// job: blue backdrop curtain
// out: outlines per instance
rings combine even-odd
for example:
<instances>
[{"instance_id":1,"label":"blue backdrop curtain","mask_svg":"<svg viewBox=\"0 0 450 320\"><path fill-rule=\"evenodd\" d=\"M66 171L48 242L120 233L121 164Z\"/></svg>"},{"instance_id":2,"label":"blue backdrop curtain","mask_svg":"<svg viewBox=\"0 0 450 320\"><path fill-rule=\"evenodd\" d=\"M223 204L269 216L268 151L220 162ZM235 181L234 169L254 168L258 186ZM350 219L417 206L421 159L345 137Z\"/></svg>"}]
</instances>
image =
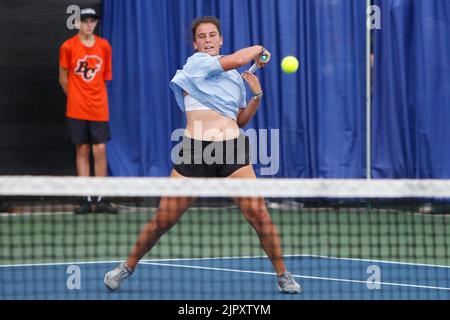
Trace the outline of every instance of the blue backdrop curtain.
<instances>
[{"instance_id":1,"label":"blue backdrop curtain","mask_svg":"<svg viewBox=\"0 0 450 320\"><path fill-rule=\"evenodd\" d=\"M382 14L382 30L374 32L374 44L375 56L374 79L373 123L372 143L373 147L372 172L374 178L450 178L450 1L446 0L376 0L375 4L380 6Z\"/></svg>"},{"instance_id":2,"label":"blue backdrop curtain","mask_svg":"<svg viewBox=\"0 0 450 320\"><path fill-rule=\"evenodd\" d=\"M273 53L272 62L262 71L258 71L265 93L264 100L256 116L246 129L280 129L279 169L274 176L281 177L312 177L361 178L365 176L365 34L366 12L365 1L357 0L121 0L104 0L102 35L111 41L113 49L113 80L109 85L112 139L108 146L110 173L117 176L167 176L170 171L171 133L185 124L184 116L178 108L168 85L176 70L182 67L189 56L193 53L189 25L194 18L201 15L214 15L221 19L224 39L223 55L256 44L263 44ZM281 72L279 62L285 55L296 55L300 61L300 71L289 76ZM268 167L257 164L255 168L258 175L260 167Z\"/></svg>"}]
</instances>

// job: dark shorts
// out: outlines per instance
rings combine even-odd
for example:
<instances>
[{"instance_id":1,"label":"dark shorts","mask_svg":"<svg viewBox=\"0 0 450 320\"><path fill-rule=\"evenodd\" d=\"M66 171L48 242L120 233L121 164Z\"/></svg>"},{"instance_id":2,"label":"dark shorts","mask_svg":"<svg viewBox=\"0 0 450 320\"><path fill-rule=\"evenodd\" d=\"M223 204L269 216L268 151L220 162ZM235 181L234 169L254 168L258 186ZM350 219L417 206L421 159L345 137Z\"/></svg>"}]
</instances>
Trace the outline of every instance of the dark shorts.
<instances>
[{"instance_id":1,"label":"dark shorts","mask_svg":"<svg viewBox=\"0 0 450 320\"><path fill-rule=\"evenodd\" d=\"M71 143L76 144L98 144L105 143L110 140L111 136L110 131L109 122L103 122L83 120L68 118L67 119L68 139Z\"/></svg>"},{"instance_id":2,"label":"dark shorts","mask_svg":"<svg viewBox=\"0 0 450 320\"><path fill-rule=\"evenodd\" d=\"M183 137L183 141L176 147L181 147L181 149L175 149L172 155L172 161L174 165L174 169L180 174L186 177L227 177L242 167L248 166L251 162L250 158L249 143L248 136L241 135L237 138L232 140L220 141L208 141L194 140L187 137Z\"/></svg>"}]
</instances>

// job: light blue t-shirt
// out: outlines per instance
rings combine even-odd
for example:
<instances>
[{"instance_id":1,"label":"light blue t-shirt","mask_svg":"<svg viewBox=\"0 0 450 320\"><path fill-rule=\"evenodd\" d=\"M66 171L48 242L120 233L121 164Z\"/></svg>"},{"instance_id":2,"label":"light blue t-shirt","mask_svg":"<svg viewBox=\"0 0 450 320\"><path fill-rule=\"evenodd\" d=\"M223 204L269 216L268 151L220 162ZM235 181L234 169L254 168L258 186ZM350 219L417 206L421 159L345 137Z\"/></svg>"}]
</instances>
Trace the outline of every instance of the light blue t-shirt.
<instances>
[{"instance_id":1,"label":"light blue t-shirt","mask_svg":"<svg viewBox=\"0 0 450 320\"><path fill-rule=\"evenodd\" d=\"M240 108L246 108L246 89L242 77L236 70L224 71L219 61L220 56L210 56L209 54L197 52L188 59L182 70L178 70L169 84L174 93L177 102L184 113L185 110L183 90L207 107L223 115L236 120L237 114Z\"/></svg>"}]
</instances>

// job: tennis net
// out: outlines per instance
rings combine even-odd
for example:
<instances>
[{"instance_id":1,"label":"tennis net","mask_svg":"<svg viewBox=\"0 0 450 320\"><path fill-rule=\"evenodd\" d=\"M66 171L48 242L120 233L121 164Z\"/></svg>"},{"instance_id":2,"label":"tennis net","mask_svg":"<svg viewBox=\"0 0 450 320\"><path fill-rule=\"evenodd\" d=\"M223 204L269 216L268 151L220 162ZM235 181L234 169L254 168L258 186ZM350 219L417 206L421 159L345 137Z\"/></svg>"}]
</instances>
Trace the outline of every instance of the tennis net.
<instances>
[{"instance_id":1,"label":"tennis net","mask_svg":"<svg viewBox=\"0 0 450 320\"><path fill-rule=\"evenodd\" d=\"M228 179L108 178L43 177L3 176L0 180L0 299L83 299L228 300L377 299L450 299L450 205L450 180L342 180L264 179L252 180ZM119 290L112 292L104 287L104 275L128 257L140 234L147 223L163 211L156 225L162 230L172 225L167 221L184 207L190 207L181 218L140 261L133 274L123 282ZM302 294L280 294L275 272L284 266L302 287ZM283 259L269 259L266 251L275 252L276 238L265 213L269 213L281 241ZM91 212L80 214L73 213L88 195L92 201ZM104 213L96 201L99 195L103 203L109 202L118 212Z\"/></svg>"}]
</instances>

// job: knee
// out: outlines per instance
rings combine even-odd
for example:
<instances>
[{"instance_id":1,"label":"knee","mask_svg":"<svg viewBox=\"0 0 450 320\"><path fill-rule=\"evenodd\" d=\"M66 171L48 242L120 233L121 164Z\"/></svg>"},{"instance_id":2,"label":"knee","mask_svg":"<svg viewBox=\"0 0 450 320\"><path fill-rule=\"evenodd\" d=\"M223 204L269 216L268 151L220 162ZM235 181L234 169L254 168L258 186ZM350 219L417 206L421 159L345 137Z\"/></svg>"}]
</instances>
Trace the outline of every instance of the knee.
<instances>
[{"instance_id":1,"label":"knee","mask_svg":"<svg viewBox=\"0 0 450 320\"><path fill-rule=\"evenodd\" d=\"M252 225L256 228L260 229L268 226L272 224L272 221L269 213L266 207L264 206L251 206L249 207L244 209L244 213L246 218L250 223Z\"/></svg>"},{"instance_id":2,"label":"knee","mask_svg":"<svg viewBox=\"0 0 450 320\"><path fill-rule=\"evenodd\" d=\"M80 144L82 145L77 145L77 155L85 157L89 156L90 152L90 145L88 144Z\"/></svg>"},{"instance_id":3,"label":"knee","mask_svg":"<svg viewBox=\"0 0 450 320\"><path fill-rule=\"evenodd\" d=\"M104 157L106 154L106 145L104 144L96 144L98 145L94 145L93 148L94 157L98 158L99 157Z\"/></svg>"}]
</instances>

